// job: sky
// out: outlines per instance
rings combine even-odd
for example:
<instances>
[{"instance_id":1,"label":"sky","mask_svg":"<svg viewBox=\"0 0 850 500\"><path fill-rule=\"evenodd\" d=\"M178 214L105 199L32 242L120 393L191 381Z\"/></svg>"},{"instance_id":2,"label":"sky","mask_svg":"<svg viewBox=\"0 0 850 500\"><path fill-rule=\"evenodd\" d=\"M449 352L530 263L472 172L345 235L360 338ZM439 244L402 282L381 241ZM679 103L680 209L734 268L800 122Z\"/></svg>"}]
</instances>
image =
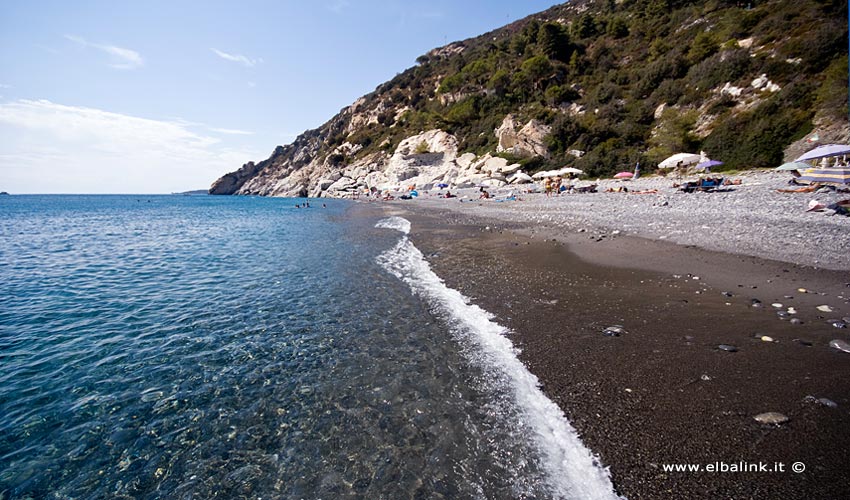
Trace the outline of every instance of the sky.
<instances>
[{"instance_id":1,"label":"sky","mask_svg":"<svg viewBox=\"0 0 850 500\"><path fill-rule=\"evenodd\" d=\"M554 5L557 0L430 0L426 2L393 0L229 1L172 0L130 1L30 1L0 0L0 190L12 193L167 193L208 188L215 179L247 162L265 160L277 146L291 143L299 133L320 126L342 109L414 64L417 57L436 47L484 33Z\"/></svg>"}]
</instances>

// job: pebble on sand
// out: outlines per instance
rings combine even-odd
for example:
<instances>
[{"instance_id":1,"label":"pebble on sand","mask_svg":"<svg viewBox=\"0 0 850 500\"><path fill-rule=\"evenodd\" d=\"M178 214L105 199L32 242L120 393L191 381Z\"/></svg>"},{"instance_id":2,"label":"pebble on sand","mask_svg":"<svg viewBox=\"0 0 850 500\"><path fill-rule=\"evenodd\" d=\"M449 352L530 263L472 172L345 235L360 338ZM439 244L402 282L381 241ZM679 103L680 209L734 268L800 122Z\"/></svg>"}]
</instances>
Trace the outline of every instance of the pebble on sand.
<instances>
[{"instance_id":1,"label":"pebble on sand","mask_svg":"<svg viewBox=\"0 0 850 500\"><path fill-rule=\"evenodd\" d=\"M776 412L766 412L757 415L753 417L756 421L762 424L780 425L790 420L786 415Z\"/></svg>"},{"instance_id":2,"label":"pebble on sand","mask_svg":"<svg viewBox=\"0 0 850 500\"><path fill-rule=\"evenodd\" d=\"M608 336L619 336L624 333L627 333L622 325L613 325L608 327L603 330L603 335Z\"/></svg>"},{"instance_id":3,"label":"pebble on sand","mask_svg":"<svg viewBox=\"0 0 850 500\"><path fill-rule=\"evenodd\" d=\"M834 348L840 351L850 353L850 344L844 340L838 339L830 341L829 345Z\"/></svg>"},{"instance_id":4,"label":"pebble on sand","mask_svg":"<svg viewBox=\"0 0 850 500\"><path fill-rule=\"evenodd\" d=\"M827 305L821 305L816 307L817 310L823 312L831 312L833 311L831 307Z\"/></svg>"},{"instance_id":5,"label":"pebble on sand","mask_svg":"<svg viewBox=\"0 0 850 500\"><path fill-rule=\"evenodd\" d=\"M808 395L803 398L803 403L815 404L823 406L830 408L837 408L838 404L830 399L824 397L818 398L812 395Z\"/></svg>"},{"instance_id":6,"label":"pebble on sand","mask_svg":"<svg viewBox=\"0 0 850 500\"><path fill-rule=\"evenodd\" d=\"M736 346L724 344L719 344L721 345L718 345L717 349L728 352L736 352L739 350Z\"/></svg>"},{"instance_id":7,"label":"pebble on sand","mask_svg":"<svg viewBox=\"0 0 850 500\"><path fill-rule=\"evenodd\" d=\"M767 342L774 342L774 340L772 337L768 336L765 335L760 337L761 340Z\"/></svg>"}]
</instances>

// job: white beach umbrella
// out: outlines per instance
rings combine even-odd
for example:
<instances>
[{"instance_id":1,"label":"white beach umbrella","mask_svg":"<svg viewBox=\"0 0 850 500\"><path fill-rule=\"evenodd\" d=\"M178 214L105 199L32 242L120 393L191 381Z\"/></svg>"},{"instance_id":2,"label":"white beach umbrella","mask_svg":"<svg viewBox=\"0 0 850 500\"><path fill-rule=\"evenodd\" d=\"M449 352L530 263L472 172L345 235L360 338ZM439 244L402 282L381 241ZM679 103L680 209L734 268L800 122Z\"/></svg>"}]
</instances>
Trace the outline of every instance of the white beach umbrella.
<instances>
[{"instance_id":1,"label":"white beach umbrella","mask_svg":"<svg viewBox=\"0 0 850 500\"><path fill-rule=\"evenodd\" d=\"M563 167L555 172L559 175L574 174L581 175L585 172L581 170L573 167Z\"/></svg>"},{"instance_id":2,"label":"white beach umbrella","mask_svg":"<svg viewBox=\"0 0 850 500\"><path fill-rule=\"evenodd\" d=\"M679 153L671 156L659 163L657 167L664 169L676 167L679 163L683 166L699 163L702 159L701 155L688 153Z\"/></svg>"},{"instance_id":3,"label":"white beach umbrella","mask_svg":"<svg viewBox=\"0 0 850 500\"><path fill-rule=\"evenodd\" d=\"M546 177L548 177L549 171L541 171L536 173L531 177L534 179L540 179Z\"/></svg>"}]
</instances>

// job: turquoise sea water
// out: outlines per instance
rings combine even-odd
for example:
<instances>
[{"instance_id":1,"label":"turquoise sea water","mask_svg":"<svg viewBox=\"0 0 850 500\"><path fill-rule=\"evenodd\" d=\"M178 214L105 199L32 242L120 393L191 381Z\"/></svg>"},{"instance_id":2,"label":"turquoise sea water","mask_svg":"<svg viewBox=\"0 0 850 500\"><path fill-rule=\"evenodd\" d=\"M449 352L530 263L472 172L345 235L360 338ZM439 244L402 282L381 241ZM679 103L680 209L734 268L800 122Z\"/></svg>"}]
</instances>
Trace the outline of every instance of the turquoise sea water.
<instances>
[{"instance_id":1,"label":"turquoise sea water","mask_svg":"<svg viewBox=\"0 0 850 500\"><path fill-rule=\"evenodd\" d=\"M174 196L52 196L0 197L0 455L0 498L520 498L587 497L585 481L600 498L611 495L606 471L595 465L557 409L536 390L536 379L516 366L510 344L489 316L444 289L402 231L350 202L316 200L311 209L294 209L302 200L244 197Z\"/></svg>"}]
</instances>

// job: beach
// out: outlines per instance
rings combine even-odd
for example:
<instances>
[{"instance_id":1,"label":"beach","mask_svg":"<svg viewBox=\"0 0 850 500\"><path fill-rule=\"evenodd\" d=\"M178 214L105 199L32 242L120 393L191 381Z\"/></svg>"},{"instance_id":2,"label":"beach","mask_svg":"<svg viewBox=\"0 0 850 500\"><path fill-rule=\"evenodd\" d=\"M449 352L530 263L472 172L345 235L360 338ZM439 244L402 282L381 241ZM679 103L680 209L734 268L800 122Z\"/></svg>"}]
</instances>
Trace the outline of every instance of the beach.
<instances>
[{"instance_id":1,"label":"beach","mask_svg":"<svg viewBox=\"0 0 850 500\"><path fill-rule=\"evenodd\" d=\"M428 198L384 204L385 210L411 220L411 238L440 277L508 328L521 360L539 379L546 395L557 403L585 443L610 470L617 492L629 498L841 498L850 494L844 473L849 456L850 354L830 347L830 341L850 339L840 320L850 317L850 239L850 218L805 210L811 198L831 203L849 196L841 193L775 193L789 178L771 173L736 175L743 182L719 193L678 193L667 178L650 178L621 183L606 180L599 188L624 185L631 191L658 189L660 194L601 193L564 195L554 198L514 191L521 201L475 200L476 192L460 193L461 199ZM788 419L780 424L758 422L755 417L772 411ZM701 468L697 472L668 470L686 464ZM495 193L497 200L512 193Z\"/></svg>"}]
</instances>

